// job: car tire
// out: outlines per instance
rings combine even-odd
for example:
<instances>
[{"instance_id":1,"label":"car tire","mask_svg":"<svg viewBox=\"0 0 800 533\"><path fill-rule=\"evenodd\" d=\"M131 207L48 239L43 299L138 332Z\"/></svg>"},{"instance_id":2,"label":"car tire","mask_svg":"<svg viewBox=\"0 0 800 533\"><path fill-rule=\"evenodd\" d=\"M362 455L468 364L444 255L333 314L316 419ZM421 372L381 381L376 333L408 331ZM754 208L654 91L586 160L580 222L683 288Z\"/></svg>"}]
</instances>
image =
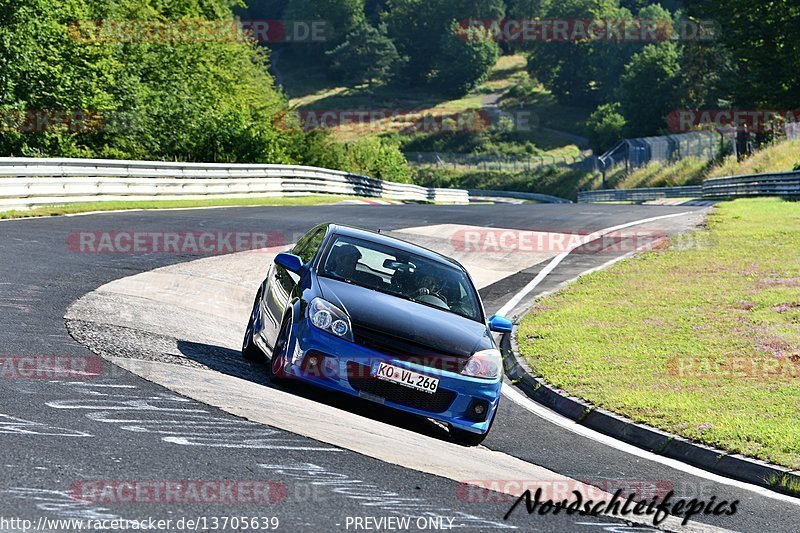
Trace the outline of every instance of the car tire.
<instances>
[{"instance_id":1,"label":"car tire","mask_svg":"<svg viewBox=\"0 0 800 533\"><path fill-rule=\"evenodd\" d=\"M254 302L243 341L242 348L242 355L244 359L256 362L263 362L266 357L260 348L254 343L254 331L255 317L261 296L261 291L259 290Z\"/></svg>"},{"instance_id":2,"label":"car tire","mask_svg":"<svg viewBox=\"0 0 800 533\"><path fill-rule=\"evenodd\" d=\"M289 350L288 349L291 336L291 328L292 324L291 315L287 315L282 322L274 346L272 355L267 365L267 377L274 383L285 381L287 378L284 367Z\"/></svg>"},{"instance_id":3,"label":"car tire","mask_svg":"<svg viewBox=\"0 0 800 533\"><path fill-rule=\"evenodd\" d=\"M496 412L495 412L485 433L476 433L460 429L450 425L449 429L452 440L465 446L479 446L485 439L491 430L494 421L496 417Z\"/></svg>"}]
</instances>

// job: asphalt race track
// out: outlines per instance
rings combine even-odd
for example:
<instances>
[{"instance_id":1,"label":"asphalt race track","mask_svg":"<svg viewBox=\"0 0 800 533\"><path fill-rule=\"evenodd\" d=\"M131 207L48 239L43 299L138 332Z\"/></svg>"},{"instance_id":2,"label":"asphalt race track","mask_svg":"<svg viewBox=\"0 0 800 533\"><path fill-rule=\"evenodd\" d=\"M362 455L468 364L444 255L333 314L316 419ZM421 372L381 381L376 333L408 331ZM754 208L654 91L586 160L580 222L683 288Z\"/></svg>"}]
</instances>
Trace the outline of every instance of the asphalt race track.
<instances>
[{"instance_id":1,"label":"asphalt race track","mask_svg":"<svg viewBox=\"0 0 800 533\"><path fill-rule=\"evenodd\" d=\"M180 519L211 522L214 517L278 517L278 531L321 531L392 530L392 523L371 520L410 517L409 531L456 528L467 531L514 529L526 531L647 531L647 518L635 525L614 518L527 514L522 506L504 521L514 499L498 493L473 495L459 481L473 481L426 467L424 456L396 462L389 459L404 452L381 440L380 427L431 453L451 453L455 469L461 453L478 468L482 460L523 466L518 482L529 472L550 472L613 492L613 486L669 486L678 498L740 502L735 516L696 515L690 527L669 530L704 531L796 531L800 522L800 501L636 454L618 444L580 435L504 396L493 431L479 449L458 448L437 425L382 411L375 404L339 398L292 385L276 390L265 383L259 366L242 363L233 347L190 341L177 335L146 336L133 327L102 330L75 319L69 326L82 343L69 334L64 320L74 303L106 284L165 267L192 269L194 264L234 285L243 275L232 258L170 253L81 253L69 245L76 232L255 231L277 232L287 244L317 223L329 221L392 232L411 231L422 243L434 238L419 228L458 225L581 234L652 217L689 212L646 225L658 232L673 233L696 224L704 212L701 208L656 206L530 205L266 207L110 213L0 222L0 357L93 357L88 345L105 357L140 358L165 364L182 355L186 364L166 366L158 380L168 389L106 362L99 376L78 380L0 378L0 531L22 531L1 519L84 519L172 520L170 532L196 528L175 525ZM171 480L271 482L267 503L174 502L163 496L134 502L85 500L75 496L74 487L94 481L139 483ZM476 253L475 268L481 270L481 294L489 314L501 308L546 266L550 257L526 258L520 253L514 271L497 273ZM184 380L200 371L246 381L247 389L284 402L260 413L276 424L257 423L259 404L249 405L234 395L217 403L198 401ZM622 254L625 250L570 254L511 314L516 315L530 298ZM187 321L167 311L159 323L166 329L215 335L214 327ZM331 416L301 427L296 418L312 400ZM207 302L195 299L185 305L225 307L224 296L214 293ZM270 255L250 254L248 276L258 276L252 257L266 268ZM227 339L241 338L245 323L240 330L217 332ZM333 425L336 418L353 423ZM39 530L60 530L52 525Z\"/></svg>"}]
</instances>

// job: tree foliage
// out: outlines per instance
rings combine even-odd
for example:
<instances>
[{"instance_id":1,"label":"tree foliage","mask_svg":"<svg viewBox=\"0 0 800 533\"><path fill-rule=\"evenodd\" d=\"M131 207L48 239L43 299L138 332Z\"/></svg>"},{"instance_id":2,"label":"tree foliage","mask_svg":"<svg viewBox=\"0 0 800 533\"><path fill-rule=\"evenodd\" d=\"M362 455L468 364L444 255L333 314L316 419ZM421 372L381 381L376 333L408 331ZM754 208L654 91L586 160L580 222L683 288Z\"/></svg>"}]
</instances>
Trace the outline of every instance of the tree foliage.
<instances>
[{"instance_id":1,"label":"tree foliage","mask_svg":"<svg viewBox=\"0 0 800 533\"><path fill-rule=\"evenodd\" d=\"M403 72L403 77L408 84L423 84L431 78L431 74L442 61L442 54L460 53L454 50L460 44L466 55L469 47L465 40L455 44L449 37L453 35L452 28L454 22L461 22L471 18L482 19L502 18L505 13L505 6L502 0L388 0L384 17L387 23L389 35L394 41L401 55L408 57L409 61Z\"/></svg>"},{"instance_id":2,"label":"tree foliage","mask_svg":"<svg viewBox=\"0 0 800 533\"><path fill-rule=\"evenodd\" d=\"M628 60L641 47L636 44L619 41L596 41L586 38L562 42L533 42L528 44L528 70L531 76L539 80L561 100L568 103L584 105L596 105L607 100L613 92ZM617 0L564 0L550 4L546 12L546 17L552 19L581 20L617 20L630 19L632 14L626 9L620 8Z\"/></svg>"},{"instance_id":3,"label":"tree foliage","mask_svg":"<svg viewBox=\"0 0 800 533\"><path fill-rule=\"evenodd\" d=\"M497 61L500 55L500 49L489 33L481 28L463 28L454 22L451 26L450 31L443 37L438 57L431 76L431 81L443 94L463 95L486 78L491 68Z\"/></svg>"},{"instance_id":4,"label":"tree foliage","mask_svg":"<svg viewBox=\"0 0 800 533\"><path fill-rule=\"evenodd\" d=\"M639 53L635 55L627 66L620 82L619 93L620 108L627 121L628 133L637 136L654 135L665 127L664 119L672 111L680 107L683 92L681 81L680 50L673 42L665 42L654 45L648 45Z\"/></svg>"},{"instance_id":5,"label":"tree foliage","mask_svg":"<svg viewBox=\"0 0 800 533\"><path fill-rule=\"evenodd\" d=\"M290 0L283 13L284 19L291 21L304 21L313 20L324 21L326 25L326 47L320 47L318 43L309 43L308 48L313 51L330 49L344 40L345 36L365 21L364 9L365 5L364 0Z\"/></svg>"},{"instance_id":6,"label":"tree foliage","mask_svg":"<svg viewBox=\"0 0 800 533\"><path fill-rule=\"evenodd\" d=\"M626 126L625 118L619 112L619 104L616 103L600 105L591 115L587 121L587 135L590 141L590 146L593 151L598 154L602 154L623 138L623 133Z\"/></svg>"},{"instance_id":7,"label":"tree foliage","mask_svg":"<svg viewBox=\"0 0 800 533\"><path fill-rule=\"evenodd\" d=\"M684 3L690 16L715 21L719 26L716 38L725 45L732 61L733 74L720 77L719 83L738 106L772 109L795 109L800 99L800 2L789 0L779 0L767 2L756 2L749 0L685 0Z\"/></svg>"},{"instance_id":8,"label":"tree foliage","mask_svg":"<svg viewBox=\"0 0 800 533\"><path fill-rule=\"evenodd\" d=\"M0 31L0 108L7 110L64 110L83 111L103 117L101 123L76 132L59 124L34 133L7 127L0 141L0 152L9 155L76 155L186 160L291 162L286 150L291 138L271 126L272 117L286 105L283 97L274 87L273 81L266 71L267 55L250 42L239 40L196 42L168 41L159 37L120 38L114 33L99 34L75 29L78 21L119 20L132 27L139 21L176 17L206 20L231 19L230 4L225 0L142 4L134 0L121 0L111 5L87 0L0 0L0 11L5 19Z\"/></svg>"},{"instance_id":9,"label":"tree foliage","mask_svg":"<svg viewBox=\"0 0 800 533\"><path fill-rule=\"evenodd\" d=\"M368 83L371 87L374 82L380 84L388 82L396 73L402 61L392 40L387 37L385 24L376 28L367 24L363 23L347 36L346 41L327 53L328 57L332 60L331 69L333 73L343 80L351 84L359 84Z\"/></svg>"}]
</instances>

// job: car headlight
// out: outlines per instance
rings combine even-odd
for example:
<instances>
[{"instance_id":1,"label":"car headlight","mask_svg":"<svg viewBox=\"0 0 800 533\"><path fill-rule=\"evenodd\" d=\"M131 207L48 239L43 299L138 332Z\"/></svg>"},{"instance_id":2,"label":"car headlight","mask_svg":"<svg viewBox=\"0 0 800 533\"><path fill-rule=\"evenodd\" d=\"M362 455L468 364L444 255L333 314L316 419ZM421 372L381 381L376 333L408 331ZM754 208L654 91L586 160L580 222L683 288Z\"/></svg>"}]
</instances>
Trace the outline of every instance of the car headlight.
<instances>
[{"instance_id":1,"label":"car headlight","mask_svg":"<svg viewBox=\"0 0 800 533\"><path fill-rule=\"evenodd\" d=\"M501 355L498 349L486 349L478 352L471 356L461 373L463 375L474 377L489 379L497 379L501 374Z\"/></svg>"},{"instance_id":2,"label":"car headlight","mask_svg":"<svg viewBox=\"0 0 800 533\"><path fill-rule=\"evenodd\" d=\"M353 341L352 330L349 317L344 312L334 305L327 301L321 298L314 298L311 302L308 309L308 314L311 324L320 329L341 338L351 341Z\"/></svg>"}]
</instances>

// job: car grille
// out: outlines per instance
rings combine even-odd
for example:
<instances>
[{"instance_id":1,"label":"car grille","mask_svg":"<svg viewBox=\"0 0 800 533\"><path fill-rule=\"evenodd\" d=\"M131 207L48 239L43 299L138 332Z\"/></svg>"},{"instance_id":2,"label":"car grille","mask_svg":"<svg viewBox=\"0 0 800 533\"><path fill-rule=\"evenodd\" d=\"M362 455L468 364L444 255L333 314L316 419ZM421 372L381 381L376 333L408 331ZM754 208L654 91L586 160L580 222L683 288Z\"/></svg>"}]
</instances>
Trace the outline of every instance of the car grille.
<instances>
[{"instance_id":1,"label":"car grille","mask_svg":"<svg viewBox=\"0 0 800 533\"><path fill-rule=\"evenodd\" d=\"M354 326L354 339L356 343L375 351L396 359L414 363L426 367L458 373L462 371L468 361L468 357L463 357L456 354L437 350L402 339L394 337L360 326Z\"/></svg>"},{"instance_id":2,"label":"car grille","mask_svg":"<svg viewBox=\"0 0 800 533\"><path fill-rule=\"evenodd\" d=\"M355 390L378 396L394 403L435 413L446 411L457 397L455 392L441 388L434 393L427 393L374 378L370 374L370 367L350 361L347 365L348 381Z\"/></svg>"}]
</instances>

